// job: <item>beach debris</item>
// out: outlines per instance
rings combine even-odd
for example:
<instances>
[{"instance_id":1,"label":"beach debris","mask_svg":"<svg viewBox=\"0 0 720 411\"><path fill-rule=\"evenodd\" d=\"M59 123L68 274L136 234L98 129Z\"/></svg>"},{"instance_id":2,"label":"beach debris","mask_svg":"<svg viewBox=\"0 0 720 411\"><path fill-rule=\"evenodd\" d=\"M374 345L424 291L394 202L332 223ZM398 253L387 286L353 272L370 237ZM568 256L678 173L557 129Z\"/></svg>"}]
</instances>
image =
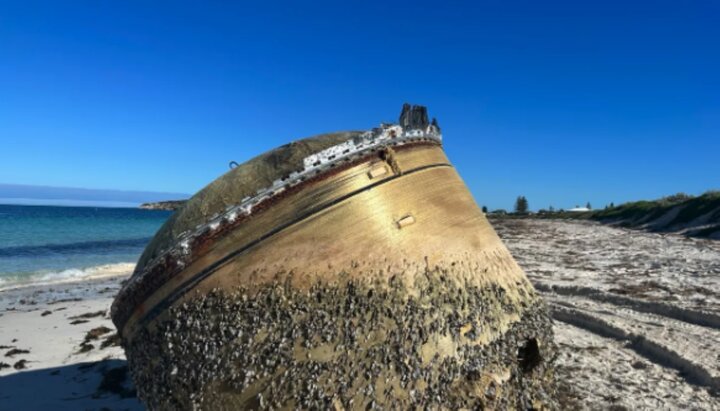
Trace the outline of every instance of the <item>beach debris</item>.
<instances>
[{"instance_id":1,"label":"beach debris","mask_svg":"<svg viewBox=\"0 0 720 411\"><path fill-rule=\"evenodd\" d=\"M41 316L44 316L42 317L52 314L52 311L48 310L42 311Z\"/></svg>"},{"instance_id":2,"label":"beach debris","mask_svg":"<svg viewBox=\"0 0 720 411\"><path fill-rule=\"evenodd\" d=\"M113 330L105 326L99 326L88 331L85 336L84 340L79 347L78 354L87 352L92 350L96 347L90 341L98 340L100 337L113 331ZM111 344L106 340L101 343L101 348L105 348Z\"/></svg>"},{"instance_id":3,"label":"beach debris","mask_svg":"<svg viewBox=\"0 0 720 411\"><path fill-rule=\"evenodd\" d=\"M74 298L67 298L55 300L48 303L48 305L52 305L60 303L71 302L77 302L82 301L82 298L76 297Z\"/></svg>"},{"instance_id":4,"label":"beach debris","mask_svg":"<svg viewBox=\"0 0 720 411\"><path fill-rule=\"evenodd\" d=\"M77 319L70 322L71 325L76 325L86 323L90 322L88 321L90 320L81 319Z\"/></svg>"},{"instance_id":5,"label":"beach debris","mask_svg":"<svg viewBox=\"0 0 720 411\"><path fill-rule=\"evenodd\" d=\"M404 105L398 124L383 124L368 131L333 133L290 143L233 168L185 203L156 235L142 255L130 280L124 284L112 306L111 316L118 329L139 396L150 409L414 409L507 409L556 408L553 358L557 355L548 309L489 224L444 153L439 127L422 106Z\"/></svg>"},{"instance_id":6,"label":"beach debris","mask_svg":"<svg viewBox=\"0 0 720 411\"><path fill-rule=\"evenodd\" d=\"M29 350L14 348L5 353L5 356L8 357L12 357L19 354L26 354L31 352Z\"/></svg>"},{"instance_id":7,"label":"beach debris","mask_svg":"<svg viewBox=\"0 0 720 411\"><path fill-rule=\"evenodd\" d=\"M85 337L85 342L99 339L99 337L105 334L112 332L112 329L109 328L105 326L99 326L88 331Z\"/></svg>"},{"instance_id":8,"label":"beach debris","mask_svg":"<svg viewBox=\"0 0 720 411\"><path fill-rule=\"evenodd\" d=\"M80 344L80 347L77 353L84 353L92 350L95 348L93 344L89 343L86 341L85 341Z\"/></svg>"},{"instance_id":9,"label":"beach debris","mask_svg":"<svg viewBox=\"0 0 720 411\"><path fill-rule=\"evenodd\" d=\"M14 363L13 368L17 370L27 369L25 368L27 368L26 363L27 365L28 361L24 359L22 359Z\"/></svg>"},{"instance_id":10,"label":"beach debris","mask_svg":"<svg viewBox=\"0 0 720 411\"><path fill-rule=\"evenodd\" d=\"M103 349L114 346L120 346L121 344L121 339L118 333L113 333L105 338L102 342L100 348Z\"/></svg>"},{"instance_id":11,"label":"beach debris","mask_svg":"<svg viewBox=\"0 0 720 411\"><path fill-rule=\"evenodd\" d=\"M75 316L69 317L69 319L86 319L93 318L101 316L104 316L106 312L105 310L99 310L101 311L90 312L82 314Z\"/></svg>"},{"instance_id":12,"label":"beach debris","mask_svg":"<svg viewBox=\"0 0 720 411\"><path fill-rule=\"evenodd\" d=\"M0 362L0 370L4 369L5 368L10 368L11 366L12 365L2 362Z\"/></svg>"}]
</instances>

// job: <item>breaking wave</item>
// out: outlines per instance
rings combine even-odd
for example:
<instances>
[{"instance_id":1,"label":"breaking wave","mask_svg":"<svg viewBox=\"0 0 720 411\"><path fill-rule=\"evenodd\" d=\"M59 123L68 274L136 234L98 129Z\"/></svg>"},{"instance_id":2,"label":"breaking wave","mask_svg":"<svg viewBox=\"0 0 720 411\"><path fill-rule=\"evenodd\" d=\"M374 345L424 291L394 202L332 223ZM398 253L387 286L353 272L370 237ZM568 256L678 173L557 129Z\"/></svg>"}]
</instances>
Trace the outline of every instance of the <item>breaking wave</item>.
<instances>
[{"instance_id":1,"label":"breaking wave","mask_svg":"<svg viewBox=\"0 0 720 411\"><path fill-rule=\"evenodd\" d=\"M0 291L28 286L43 285L48 285L78 281L126 275L130 275L135 267L135 263L117 263L113 264L107 264L79 269L74 268L56 271L44 270L28 273L17 273L0 276Z\"/></svg>"}]
</instances>

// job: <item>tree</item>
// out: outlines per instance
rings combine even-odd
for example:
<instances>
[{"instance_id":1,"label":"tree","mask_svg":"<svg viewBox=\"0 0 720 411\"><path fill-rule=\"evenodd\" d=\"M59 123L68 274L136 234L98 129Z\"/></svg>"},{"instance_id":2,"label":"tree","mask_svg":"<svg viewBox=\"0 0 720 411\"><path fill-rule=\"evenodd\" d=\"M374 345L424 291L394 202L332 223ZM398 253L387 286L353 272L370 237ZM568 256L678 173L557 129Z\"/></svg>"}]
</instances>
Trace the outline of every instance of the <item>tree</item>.
<instances>
[{"instance_id":1,"label":"tree","mask_svg":"<svg viewBox=\"0 0 720 411\"><path fill-rule=\"evenodd\" d=\"M485 206L482 206L482 212L486 214L487 214L488 210L489 209Z\"/></svg>"},{"instance_id":2,"label":"tree","mask_svg":"<svg viewBox=\"0 0 720 411\"><path fill-rule=\"evenodd\" d=\"M550 211L548 212L554 212L555 210L553 206L551 205L548 210Z\"/></svg>"},{"instance_id":3,"label":"tree","mask_svg":"<svg viewBox=\"0 0 720 411\"><path fill-rule=\"evenodd\" d=\"M611 202L610 204L610 208L614 208L615 207L614 202Z\"/></svg>"},{"instance_id":4,"label":"tree","mask_svg":"<svg viewBox=\"0 0 720 411\"><path fill-rule=\"evenodd\" d=\"M515 212L520 214L524 214L528 212L528 203L527 199L523 196L518 196L516 200L515 207Z\"/></svg>"},{"instance_id":5,"label":"tree","mask_svg":"<svg viewBox=\"0 0 720 411\"><path fill-rule=\"evenodd\" d=\"M591 206L590 202L587 202L586 207L588 210L592 210L592 206Z\"/></svg>"}]
</instances>

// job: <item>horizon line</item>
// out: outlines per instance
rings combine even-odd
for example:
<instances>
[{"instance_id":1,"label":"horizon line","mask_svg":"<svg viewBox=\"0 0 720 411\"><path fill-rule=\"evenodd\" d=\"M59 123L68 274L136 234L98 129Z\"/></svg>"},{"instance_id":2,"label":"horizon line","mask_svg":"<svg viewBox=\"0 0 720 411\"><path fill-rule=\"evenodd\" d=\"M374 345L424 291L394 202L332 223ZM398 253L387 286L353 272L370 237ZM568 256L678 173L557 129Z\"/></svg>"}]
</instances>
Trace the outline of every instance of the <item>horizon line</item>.
<instances>
[{"instance_id":1,"label":"horizon line","mask_svg":"<svg viewBox=\"0 0 720 411\"><path fill-rule=\"evenodd\" d=\"M188 199L192 195L181 193L161 192L134 190L94 189L71 187L38 186L30 185L0 183L0 203L11 205L39 205L62 206L114 207L129 208L136 207L144 203Z\"/></svg>"}]
</instances>

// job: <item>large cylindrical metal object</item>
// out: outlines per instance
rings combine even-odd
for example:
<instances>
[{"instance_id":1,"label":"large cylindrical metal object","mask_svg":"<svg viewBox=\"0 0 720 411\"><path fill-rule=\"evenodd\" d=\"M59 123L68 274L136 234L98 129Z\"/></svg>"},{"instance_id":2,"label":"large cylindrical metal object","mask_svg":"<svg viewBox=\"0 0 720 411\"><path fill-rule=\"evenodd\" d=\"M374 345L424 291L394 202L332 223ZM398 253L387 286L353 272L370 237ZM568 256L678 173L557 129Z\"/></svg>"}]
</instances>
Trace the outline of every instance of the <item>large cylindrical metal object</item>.
<instances>
[{"instance_id":1,"label":"large cylindrical metal object","mask_svg":"<svg viewBox=\"0 0 720 411\"><path fill-rule=\"evenodd\" d=\"M284 146L236 167L196 195L166 223L141 258L135 273L114 302L112 315L122 335L130 367L141 397L152 409L247 409L260 408L343 409L437 407L452 409L477 407L518 408L553 406L553 346L550 322L543 303L488 222L441 148L437 126L423 124L418 128L385 126L367 133L340 133L325 135Z\"/></svg>"}]
</instances>

